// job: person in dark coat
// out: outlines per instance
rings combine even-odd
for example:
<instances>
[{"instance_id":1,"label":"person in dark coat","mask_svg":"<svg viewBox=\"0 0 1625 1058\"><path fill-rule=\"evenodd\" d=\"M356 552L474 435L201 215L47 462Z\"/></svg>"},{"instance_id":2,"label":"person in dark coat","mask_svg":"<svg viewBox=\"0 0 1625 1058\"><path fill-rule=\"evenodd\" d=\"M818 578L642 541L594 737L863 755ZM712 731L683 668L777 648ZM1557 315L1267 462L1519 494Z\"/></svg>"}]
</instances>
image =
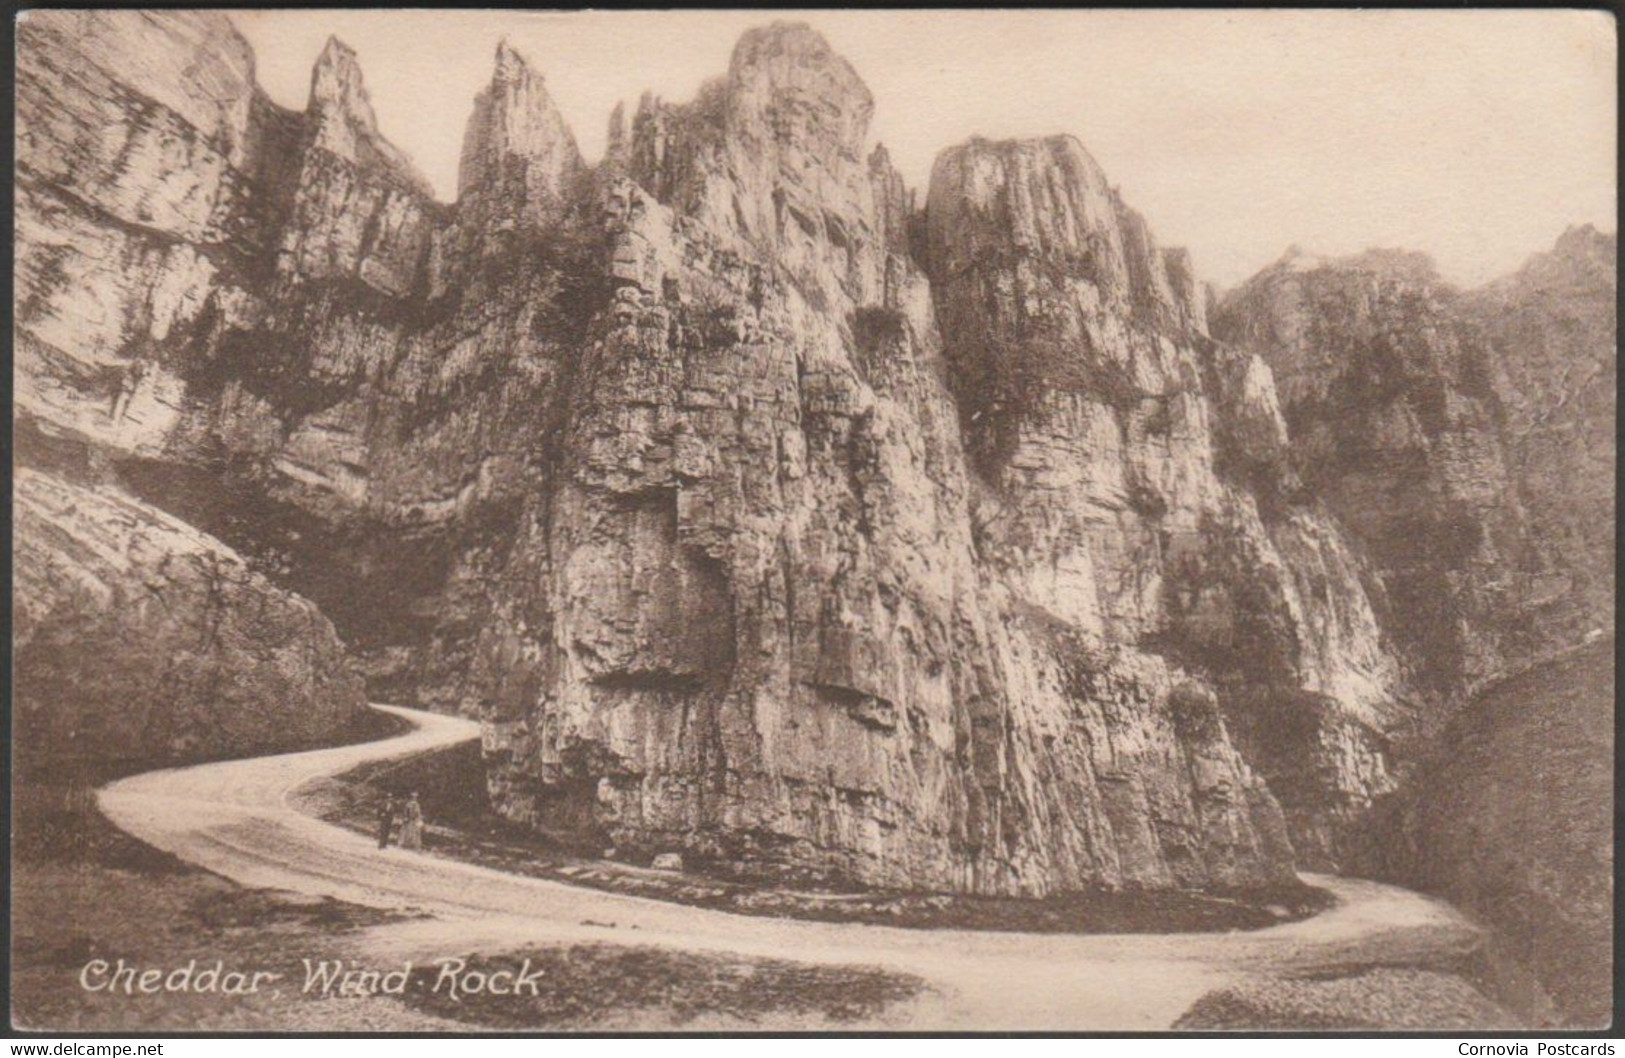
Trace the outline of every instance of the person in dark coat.
<instances>
[{"instance_id":1,"label":"person in dark coat","mask_svg":"<svg viewBox=\"0 0 1625 1058\"><path fill-rule=\"evenodd\" d=\"M381 850L388 845L399 815L400 807L398 799L394 794L389 794L385 800L380 810L379 819L378 846Z\"/></svg>"}]
</instances>

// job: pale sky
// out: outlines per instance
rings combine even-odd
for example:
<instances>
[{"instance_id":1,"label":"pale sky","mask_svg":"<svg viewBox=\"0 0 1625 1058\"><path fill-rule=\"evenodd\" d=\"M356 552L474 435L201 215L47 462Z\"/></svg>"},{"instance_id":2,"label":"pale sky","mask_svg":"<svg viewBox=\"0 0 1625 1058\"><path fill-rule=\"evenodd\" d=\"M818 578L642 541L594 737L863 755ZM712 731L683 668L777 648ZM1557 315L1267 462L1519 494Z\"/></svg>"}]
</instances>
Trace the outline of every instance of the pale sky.
<instances>
[{"instance_id":1,"label":"pale sky","mask_svg":"<svg viewBox=\"0 0 1625 1058\"><path fill-rule=\"evenodd\" d=\"M602 154L608 114L618 99L632 107L645 88L675 102L690 99L704 78L724 72L740 32L775 19L802 19L824 34L869 85L877 104L871 129L922 199L935 154L976 134L995 139L1068 133L1079 137L1132 205L1146 215L1161 245L1190 247L1200 275L1225 287L1241 281L1295 243L1316 254L1339 255L1378 245L1428 251L1449 280L1472 285L1511 271L1575 222L1615 231L1617 42L1612 19L1602 13L1569 11L740 11L556 13L509 11L285 10L230 13L256 50L260 82L275 101L297 110L307 101L310 68L330 33L356 49L383 133L412 157L446 201L454 198L460 138L476 92L489 81L495 44L503 35L540 70L589 161Z\"/></svg>"}]
</instances>

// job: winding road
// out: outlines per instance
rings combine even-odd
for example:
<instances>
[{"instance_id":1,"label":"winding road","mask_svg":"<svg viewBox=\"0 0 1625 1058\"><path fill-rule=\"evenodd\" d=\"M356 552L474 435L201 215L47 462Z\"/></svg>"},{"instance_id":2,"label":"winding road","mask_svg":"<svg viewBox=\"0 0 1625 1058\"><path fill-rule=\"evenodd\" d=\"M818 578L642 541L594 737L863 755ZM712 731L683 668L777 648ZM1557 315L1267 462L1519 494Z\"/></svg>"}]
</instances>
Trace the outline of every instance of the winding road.
<instances>
[{"instance_id":1,"label":"winding road","mask_svg":"<svg viewBox=\"0 0 1625 1058\"><path fill-rule=\"evenodd\" d=\"M479 737L476 724L462 719L379 705L416 725L409 733L371 743L151 772L112 783L98 792L101 809L113 823L144 842L247 886L280 889L386 909L417 909L427 915L366 931L367 954L384 960L512 951L520 946L584 942L632 944L829 964L872 966L917 975L932 985L931 991L882 1015L872 1028L1015 1030L1153 1030L1166 1028L1204 992L1244 978L1290 970L1409 964L1468 951L1478 942L1477 929L1446 904L1394 886L1319 875L1304 878L1336 895L1337 906L1313 918L1261 930L1218 934L1086 935L924 930L745 916L523 877L422 852L377 848L375 841L297 812L289 795L304 783L367 763L455 745Z\"/></svg>"}]
</instances>

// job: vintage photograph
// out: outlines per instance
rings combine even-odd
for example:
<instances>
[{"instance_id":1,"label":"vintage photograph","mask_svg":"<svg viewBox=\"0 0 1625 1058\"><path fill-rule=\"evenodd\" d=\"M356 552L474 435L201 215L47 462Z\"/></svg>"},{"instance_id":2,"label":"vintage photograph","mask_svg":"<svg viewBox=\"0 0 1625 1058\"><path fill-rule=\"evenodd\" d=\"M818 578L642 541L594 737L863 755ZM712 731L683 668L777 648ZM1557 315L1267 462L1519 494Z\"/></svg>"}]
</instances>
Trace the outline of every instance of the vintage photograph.
<instances>
[{"instance_id":1,"label":"vintage photograph","mask_svg":"<svg viewBox=\"0 0 1625 1058\"><path fill-rule=\"evenodd\" d=\"M1617 39L1611 14L1585 10L471 11L33 9L15 19L10 1018L14 1033L1475 1032L1609 1029L1613 1022Z\"/></svg>"}]
</instances>

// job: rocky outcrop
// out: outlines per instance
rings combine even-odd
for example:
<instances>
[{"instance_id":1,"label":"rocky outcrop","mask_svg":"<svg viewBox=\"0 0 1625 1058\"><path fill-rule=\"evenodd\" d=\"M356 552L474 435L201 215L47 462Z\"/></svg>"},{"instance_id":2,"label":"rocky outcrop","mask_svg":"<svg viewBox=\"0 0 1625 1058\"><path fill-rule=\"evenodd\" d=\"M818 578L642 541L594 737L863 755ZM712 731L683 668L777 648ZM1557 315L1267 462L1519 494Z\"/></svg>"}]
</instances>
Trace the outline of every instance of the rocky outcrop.
<instances>
[{"instance_id":1,"label":"rocky outcrop","mask_svg":"<svg viewBox=\"0 0 1625 1058\"><path fill-rule=\"evenodd\" d=\"M464 138L459 175L460 200L477 190L489 192L494 203L535 211L559 210L584 166L572 134L545 89L544 80L505 40L497 49L492 84L477 96Z\"/></svg>"},{"instance_id":2,"label":"rocky outcrop","mask_svg":"<svg viewBox=\"0 0 1625 1058\"><path fill-rule=\"evenodd\" d=\"M1379 250L1337 261L1294 252L1225 298L1216 316L1215 332L1274 368L1299 475L1325 501L1371 557L1382 584L1382 620L1405 650L1412 681L1424 701L1422 732L1441 720L1479 684L1520 663L1572 645L1593 628L1611 627L1614 442L1614 239L1577 228L1511 278L1466 294L1442 282L1424 256Z\"/></svg>"},{"instance_id":3,"label":"rocky outcrop","mask_svg":"<svg viewBox=\"0 0 1625 1058\"><path fill-rule=\"evenodd\" d=\"M1505 446L1517 492L1527 515L1538 578L1523 606L1539 635L1531 646L1572 644L1593 629L1612 629L1615 598L1614 492L1617 454L1617 238L1586 226L1567 230L1551 252L1535 255L1515 275L1471 293L1463 308L1479 324L1491 347L1492 378L1502 411Z\"/></svg>"},{"instance_id":4,"label":"rocky outcrop","mask_svg":"<svg viewBox=\"0 0 1625 1058\"><path fill-rule=\"evenodd\" d=\"M1331 262L1294 253L1223 300L1214 330L1274 366L1300 476L1332 506L1374 564L1379 619L1393 634L1416 698L1390 733L1400 784L1351 829L1345 842L1347 867L1446 895L1496 926L1505 955L1540 978L1566 1024L1601 1025L1610 1010L1612 714L1616 240L1585 228L1572 230L1513 276L1468 293L1449 288L1422 256L1378 252ZM1290 804L1290 791L1272 782L1275 793Z\"/></svg>"},{"instance_id":5,"label":"rocky outcrop","mask_svg":"<svg viewBox=\"0 0 1625 1058\"><path fill-rule=\"evenodd\" d=\"M1606 636L1519 671L1485 689L1454 718L1404 788L1381 804L1369 826L1363 868L1446 897L1497 928L1505 954L1536 973L1555 1005L1561 1023L1578 1028L1606 1025L1613 1011L1614 701L1614 641Z\"/></svg>"},{"instance_id":6,"label":"rocky outcrop","mask_svg":"<svg viewBox=\"0 0 1625 1058\"><path fill-rule=\"evenodd\" d=\"M1439 704L1425 718L1442 717L1468 686L1500 670L1508 653L1509 615L1524 594L1530 573L1527 527L1512 481L1502 437L1489 348L1480 334L1456 316L1459 294L1441 281L1423 255L1375 250L1354 258L1329 261L1294 252L1225 298L1214 320L1217 335L1262 358L1274 371L1299 476L1333 510L1371 558L1382 584L1380 618L1403 646L1418 693Z\"/></svg>"},{"instance_id":7,"label":"rocky outcrop","mask_svg":"<svg viewBox=\"0 0 1625 1058\"><path fill-rule=\"evenodd\" d=\"M555 305L576 297L589 250L556 244L536 267L515 275L506 263L535 247L514 242L451 261L461 235L403 156L380 136L353 51L332 40L317 62L306 112L282 112L252 85L252 56L224 16L153 14L31 16L21 35L17 372L20 448L35 438L75 438L109 455L127 487L229 543L323 607L365 663L377 694L455 706L485 601L475 582L525 481L524 458L549 414L548 380L573 332ZM444 294L453 265L470 277L454 296ZM164 61L138 61L131 49L145 49ZM160 135L164 149L138 146Z\"/></svg>"},{"instance_id":8,"label":"rocky outcrop","mask_svg":"<svg viewBox=\"0 0 1625 1058\"><path fill-rule=\"evenodd\" d=\"M59 474L62 465L83 465L83 453L61 458L64 444L146 460L165 454L192 404L185 353L210 320L245 320L252 307L242 285L270 274L244 266L255 255L268 264L276 236L267 213L273 182L266 177L282 130L263 121L266 105L253 81L253 55L225 20L164 12L57 12L24 19L20 33L16 343L17 443L15 592L19 768L24 771L126 760L171 760L317 744L351 731L363 694L330 623L308 602L270 583L223 543L117 489L98 472Z\"/></svg>"},{"instance_id":9,"label":"rocky outcrop","mask_svg":"<svg viewBox=\"0 0 1625 1058\"><path fill-rule=\"evenodd\" d=\"M907 195L882 154L862 151L872 100L849 67L803 26L778 26L745 35L726 77L683 106L646 98L632 122L624 179L609 187L605 219L614 302L592 322L550 488L529 506L503 584L515 587L488 629L487 749L498 808L532 823L587 820L623 850L682 846L697 858L846 875L872 883L1027 893L1100 884L1248 883L1283 877L1287 845L1274 801L1233 749L1210 691L1159 657L1125 652L1016 595L978 559L956 412L942 376L931 291L907 253Z\"/></svg>"},{"instance_id":10,"label":"rocky outcrop","mask_svg":"<svg viewBox=\"0 0 1625 1058\"><path fill-rule=\"evenodd\" d=\"M588 173L572 134L547 93L542 75L504 41L497 47L492 83L477 96L464 136L460 161L458 206L448 225L436 235L431 291L440 297L476 280L477 264L499 255L521 253L537 232L556 228L563 216L585 196Z\"/></svg>"},{"instance_id":11,"label":"rocky outcrop","mask_svg":"<svg viewBox=\"0 0 1625 1058\"><path fill-rule=\"evenodd\" d=\"M15 727L19 772L24 778L132 763L172 762L303 748L357 733L364 711L361 679L352 672L332 626L311 603L274 586L218 541L112 487L88 485L25 467L15 477L14 597Z\"/></svg>"},{"instance_id":12,"label":"rocky outcrop","mask_svg":"<svg viewBox=\"0 0 1625 1058\"><path fill-rule=\"evenodd\" d=\"M276 255L278 273L296 281L354 279L379 292L397 296L412 294L421 286L430 245L431 211L429 186L403 155L379 134L374 113L353 51L337 39L330 39L314 67L308 106L300 122L270 122L299 128L294 164L272 175L272 180L292 184L287 217L275 216L281 222Z\"/></svg>"},{"instance_id":13,"label":"rocky outcrop","mask_svg":"<svg viewBox=\"0 0 1625 1058\"><path fill-rule=\"evenodd\" d=\"M939 156L927 205L928 251L935 301L969 450L977 467L978 552L1002 573L1025 603L1057 616L1092 637L1175 659L1215 683L1225 715L1286 809L1301 858L1321 863L1332 856L1337 829L1388 787L1382 732L1391 719L1399 680L1361 583L1361 563L1293 475L1272 374L1258 357L1234 353L1210 341L1186 254L1159 249L1142 218L1127 207L1077 140L1059 136L1050 140L967 144Z\"/></svg>"},{"instance_id":14,"label":"rocky outcrop","mask_svg":"<svg viewBox=\"0 0 1625 1058\"><path fill-rule=\"evenodd\" d=\"M238 138L256 148L222 156L213 229L152 225L64 195L50 168L95 135L36 136L21 154L21 171L39 197L19 254L40 290L19 318L43 351L22 373L38 391L24 426L44 438L73 437L110 455L124 482L250 554L329 611L367 663L374 688L484 715L494 804L518 820L597 828L616 844L905 885L1026 893L1092 885L1244 884L1288 877L1290 855L1274 800L1237 753L1203 680L1162 656L1126 650L1023 598L978 559L957 414L943 378L930 288L908 255L911 200L883 154L863 143L873 101L850 67L804 26L777 26L745 35L727 75L683 106L645 99L606 167L589 181L539 78L507 47L469 125L460 202L441 207L378 132L351 52L335 41L321 55L305 113L277 111L242 76L220 100L245 95ZM146 85L123 85L58 24L41 17L24 34L26 62L79 61L107 83L35 76L33 124L84 99L169 98L185 67L157 66ZM126 267L94 273L102 248L62 252L66 230L140 250ZM56 317L98 298L109 306L99 347ZM51 336L107 366L101 390L43 346ZM190 15L166 32L239 45L220 18ZM163 328L145 306L170 287L185 290ZM155 105L200 152L213 134ZM163 188L169 172L161 160L121 179Z\"/></svg>"}]
</instances>

